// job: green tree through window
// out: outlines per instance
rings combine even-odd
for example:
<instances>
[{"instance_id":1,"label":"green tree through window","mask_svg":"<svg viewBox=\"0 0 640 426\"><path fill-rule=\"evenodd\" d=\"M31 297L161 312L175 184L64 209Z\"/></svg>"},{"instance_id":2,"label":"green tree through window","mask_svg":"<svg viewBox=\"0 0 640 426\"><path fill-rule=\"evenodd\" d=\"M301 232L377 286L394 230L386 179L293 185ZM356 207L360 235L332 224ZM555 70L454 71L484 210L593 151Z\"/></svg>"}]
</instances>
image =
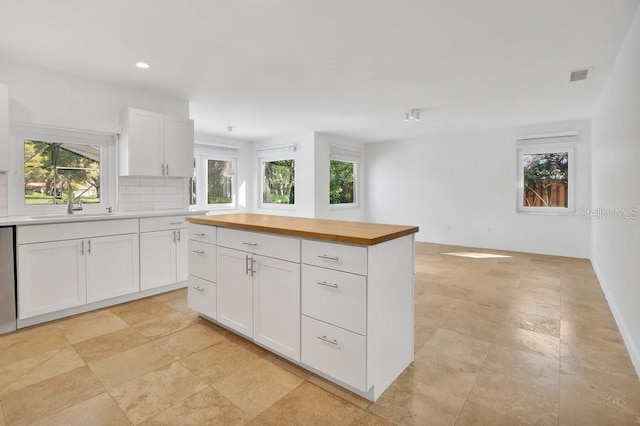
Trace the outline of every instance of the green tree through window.
<instances>
[{"instance_id":1,"label":"green tree through window","mask_svg":"<svg viewBox=\"0 0 640 426\"><path fill-rule=\"evenodd\" d=\"M263 203L278 204L295 204L295 160L291 159L289 160L267 161L263 162L263 174L264 178L263 187Z\"/></svg>"},{"instance_id":2,"label":"green tree through window","mask_svg":"<svg viewBox=\"0 0 640 426\"><path fill-rule=\"evenodd\" d=\"M100 203L100 146L73 144L28 140L24 140L24 148L25 204L30 205L41 204L61 204L67 202L68 189L64 183L67 179L71 184L75 201L80 200L84 203Z\"/></svg>"},{"instance_id":3,"label":"green tree through window","mask_svg":"<svg viewBox=\"0 0 640 426\"><path fill-rule=\"evenodd\" d=\"M330 204L347 204L355 202L355 164L351 162L332 160L330 162L330 183L329 194Z\"/></svg>"}]
</instances>

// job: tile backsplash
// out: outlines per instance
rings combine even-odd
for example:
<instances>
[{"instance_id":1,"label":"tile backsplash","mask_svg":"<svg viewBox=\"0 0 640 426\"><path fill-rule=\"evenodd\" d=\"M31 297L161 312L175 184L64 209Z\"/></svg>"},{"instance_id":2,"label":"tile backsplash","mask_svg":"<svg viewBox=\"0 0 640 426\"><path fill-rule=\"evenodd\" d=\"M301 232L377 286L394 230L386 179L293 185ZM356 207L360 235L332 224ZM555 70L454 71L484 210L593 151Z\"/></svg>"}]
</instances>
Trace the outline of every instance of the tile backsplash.
<instances>
[{"instance_id":1,"label":"tile backsplash","mask_svg":"<svg viewBox=\"0 0 640 426\"><path fill-rule=\"evenodd\" d=\"M119 194L118 211L140 211L163 210L188 210L187 179L182 178L124 177L119 177Z\"/></svg>"},{"instance_id":2,"label":"tile backsplash","mask_svg":"<svg viewBox=\"0 0 640 426\"><path fill-rule=\"evenodd\" d=\"M8 215L7 200L8 197L7 194L8 187L7 182L7 173L0 173L0 217L5 217Z\"/></svg>"}]
</instances>

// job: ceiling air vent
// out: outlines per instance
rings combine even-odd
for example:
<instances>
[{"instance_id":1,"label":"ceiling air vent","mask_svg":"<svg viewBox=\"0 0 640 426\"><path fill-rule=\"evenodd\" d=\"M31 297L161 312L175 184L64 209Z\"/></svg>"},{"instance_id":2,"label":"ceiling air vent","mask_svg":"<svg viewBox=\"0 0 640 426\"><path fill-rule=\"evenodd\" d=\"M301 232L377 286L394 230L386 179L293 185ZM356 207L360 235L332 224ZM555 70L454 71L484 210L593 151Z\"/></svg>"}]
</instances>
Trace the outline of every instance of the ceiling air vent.
<instances>
[{"instance_id":1,"label":"ceiling air vent","mask_svg":"<svg viewBox=\"0 0 640 426\"><path fill-rule=\"evenodd\" d=\"M573 71L570 72L570 82L585 80L587 79L590 70L591 69L588 68L584 69Z\"/></svg>"}]
</instances>

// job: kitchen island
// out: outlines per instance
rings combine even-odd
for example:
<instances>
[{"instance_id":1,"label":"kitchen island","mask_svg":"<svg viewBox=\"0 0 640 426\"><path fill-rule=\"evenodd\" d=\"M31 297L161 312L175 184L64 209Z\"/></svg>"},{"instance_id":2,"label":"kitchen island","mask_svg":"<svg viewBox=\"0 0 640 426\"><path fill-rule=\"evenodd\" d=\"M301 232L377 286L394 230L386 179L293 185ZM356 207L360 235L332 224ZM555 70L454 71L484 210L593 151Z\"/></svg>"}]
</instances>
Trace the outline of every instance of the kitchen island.
<instances>
[{"instance_id":1,"label":"kitchen island","mask_svg":"<svg viewBox=\"0 0 640 426\"><path fill-rule=\"evenodd\" d=\"M189 216L189 306L207 318L315 373L372 401L376 400L413 360L414 234L418 231L417 227L252 214Z\"/></svg>"}]
</instances>

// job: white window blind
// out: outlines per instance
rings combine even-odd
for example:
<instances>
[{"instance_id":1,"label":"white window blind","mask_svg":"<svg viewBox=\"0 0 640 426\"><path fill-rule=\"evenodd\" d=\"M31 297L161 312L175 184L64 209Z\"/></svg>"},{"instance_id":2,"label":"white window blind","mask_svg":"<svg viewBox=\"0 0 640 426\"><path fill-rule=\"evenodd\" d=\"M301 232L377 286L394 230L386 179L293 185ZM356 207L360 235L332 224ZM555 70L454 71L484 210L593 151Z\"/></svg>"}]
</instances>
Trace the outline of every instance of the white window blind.
<instances>
[{"instance_id":1,"label":"white window blind","mask_svg":"<svg viewBox=\"0 0 640 426\"><path fill-rule=\"evenodd\" d=\"M359 163L362 161L362 151L354 148L335 145L331 145L330 156L331 160Z\"/></svg>"},{"instance_id":2,"label":"white window blind","mask_svg":"<svg viewBox=\"0 0 640 426\"><path fill-rule=\"evenodd\" d=\"M516 139L517 146L532 145L566 144L574 143L578 142L578 132L574 131L566 131L568 132L552 133L542 134L521 136Z\"/></svg>"},{"instance_id":3,"label":"white window blind","mask_svg":"<svg viewBox=\"0 0 640 426\"><path fill-rule=\"evenodd\" d=\"M296 144L290 144L286 145L274 146L261 147L256 150L260 156L268 156L285 154L292 153L296 151Z\"/></svg>"},{"instance_id":4,"label":"white window blind","mask_svg":"<svg viewBox=\"0 0 640 426\"><path fill-rule=\"evenodd\" d=\"M237 147L231 146L222 145L202 144L195 144L194 150L196 154L204 154L219 155L235 157L239 156L240 151Z\"/></svg>"}]
</instances>

